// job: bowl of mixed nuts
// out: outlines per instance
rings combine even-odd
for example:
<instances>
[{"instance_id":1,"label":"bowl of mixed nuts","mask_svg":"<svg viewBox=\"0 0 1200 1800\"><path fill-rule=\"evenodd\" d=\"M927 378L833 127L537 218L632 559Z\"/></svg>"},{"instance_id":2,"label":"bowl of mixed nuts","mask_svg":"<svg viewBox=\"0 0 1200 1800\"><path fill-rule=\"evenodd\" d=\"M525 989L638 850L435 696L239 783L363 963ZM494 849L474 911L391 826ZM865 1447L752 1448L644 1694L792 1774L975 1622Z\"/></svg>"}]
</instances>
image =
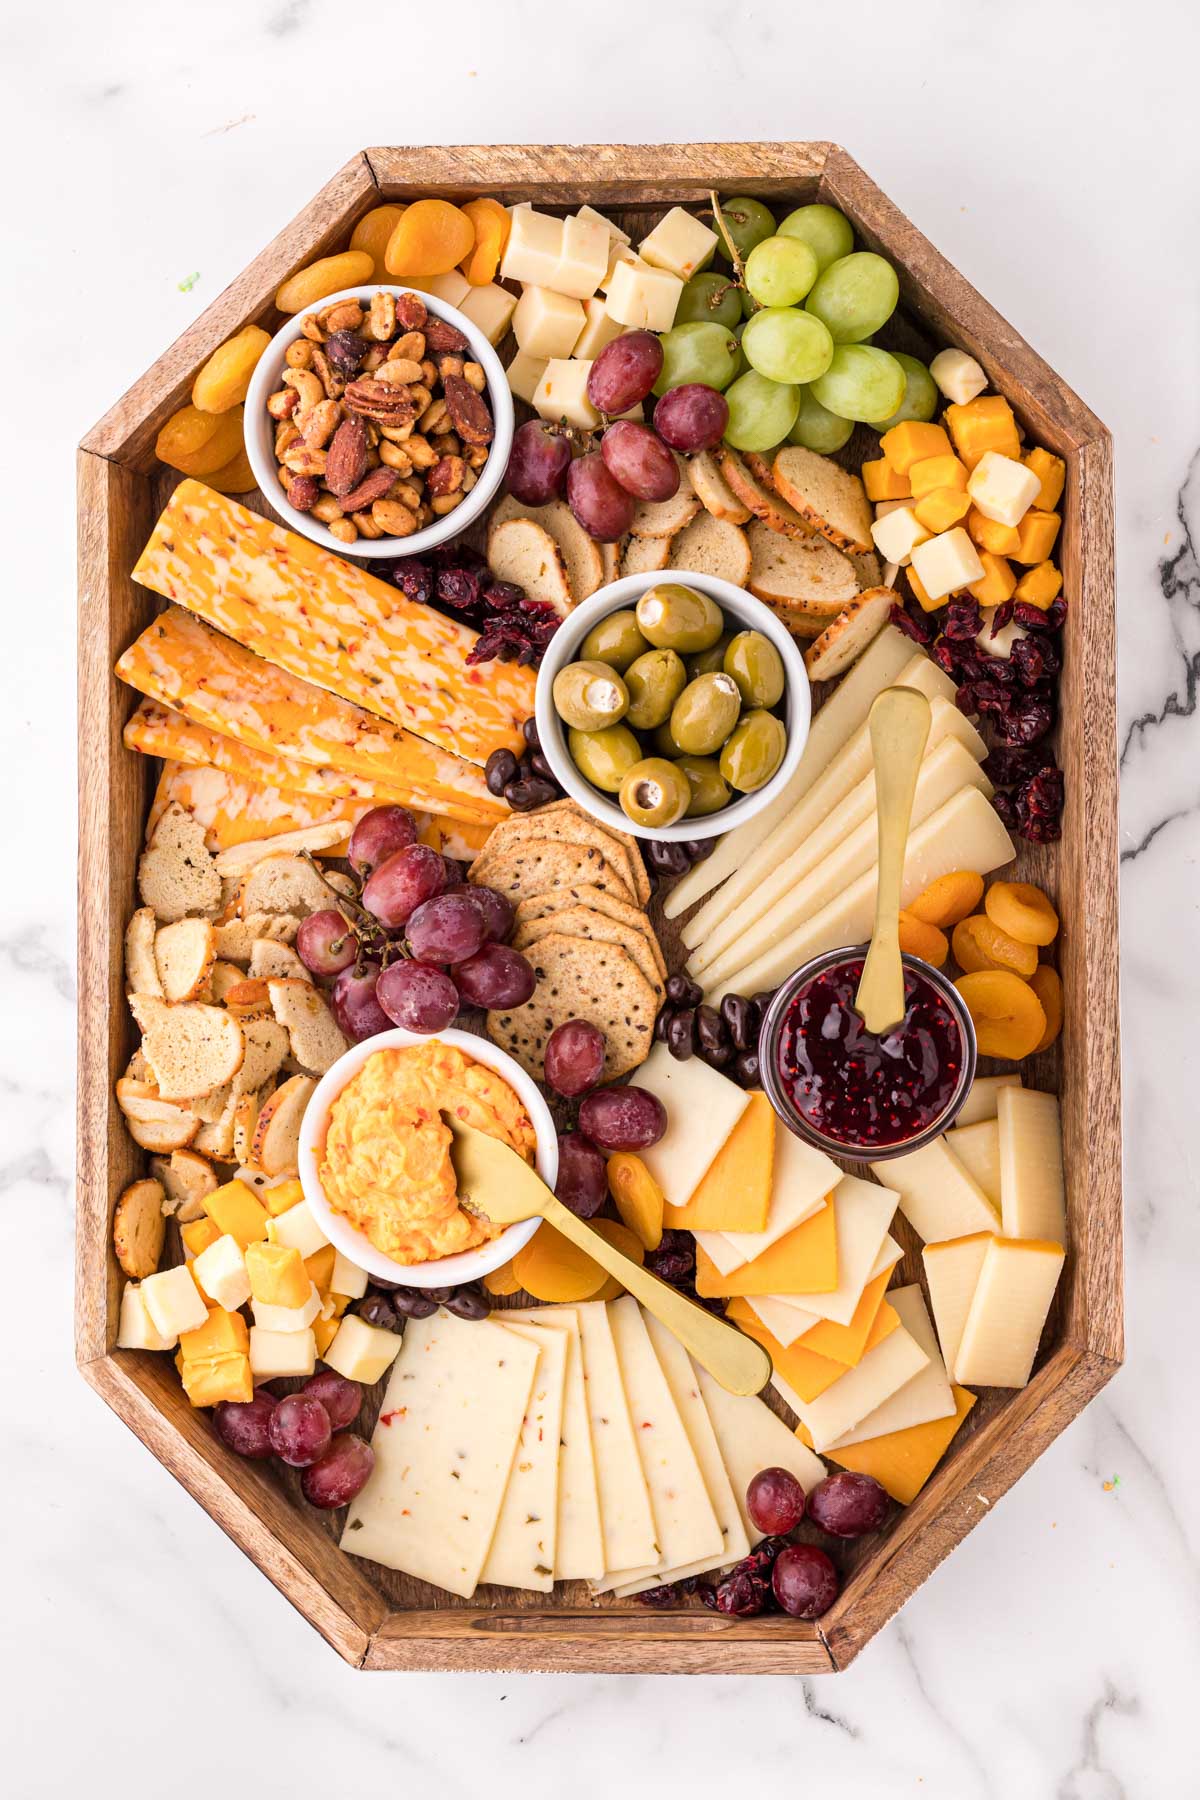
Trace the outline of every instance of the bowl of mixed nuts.
<instances>
[{"instance_id":1,"label":"bowl of mixed nuts","mask_svg":"<svg viewBox=\"0 0 1200 1800\"><path fill-rule=\"evenodd\" d=\"M371 285L342 291L286 321L260 359L249 386L244 411L246 451L259 488L287 525L333 552L376 558L418 554L461 532L492 500L507 467L514 426L512 399L500 361L480 330L453 307L419 291Z\"/></svg>"}]
</instances>

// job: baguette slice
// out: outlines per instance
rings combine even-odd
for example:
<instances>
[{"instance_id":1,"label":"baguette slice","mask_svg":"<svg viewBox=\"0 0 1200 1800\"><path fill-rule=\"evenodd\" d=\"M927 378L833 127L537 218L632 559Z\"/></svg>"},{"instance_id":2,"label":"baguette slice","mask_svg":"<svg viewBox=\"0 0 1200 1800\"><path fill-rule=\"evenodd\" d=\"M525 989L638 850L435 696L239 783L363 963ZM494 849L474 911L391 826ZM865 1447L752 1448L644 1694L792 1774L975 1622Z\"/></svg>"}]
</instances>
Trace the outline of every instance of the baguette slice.
<instances>
[{"instance_id":1,"label":"baguette slice","mask_svg":"<svg viewBox=\"0 0 1200 1800\"><path fill-rule=\"evenodd\" d=\"M812 530L787 502L769 486L757 477L745 459L722 443L717 452L721 472L733 493L765 527L775 534L804 541L812 539Z\"/></svg>"},{"instance_id":2,"label":"baguette slice","mask_svg":"<svg viewBox=\"0 0 1200 1800\"><path fill-rule=\"evenodd\" d=\"M143 1033L143 1049L155 1075L162 1100L186 1099L210 1094L230 1081L242 1066L245 1055L245 1042L240 1022L223 1010L203 1003L191 1002L173 1006L149 996L131 996L130 1006Z\"/></svg>"},{"instance_id":3,"label":"baguette slice","mask_svg":"<svg viewBox=\"0 0 1200 1800\"><path fill-rule=\"evenodd\" d=\"M162 923L171 923L193 913L214 913L222 898L218 868L206 847L204 828L174 800L165 808L139 861L138 882L140 897Z\"/></svg>"},{"instance_id":4,"label":"baguette slice","mask_svg":"<svg viewBox=\"0 0 1200 1800\"><path fill-rule=\"evenodd\" d=\"M599 546L602 563L604 585L608 585L617 579L619 574L620 552L620 545L613 543L604 543Z\"/></svg>"},{"instance_id":5,"label":"baguette slice","mask_svg":"<svg viewBox=\"0 0 1200 1800\"><path fill-rule=\"evenodd\" d=\"M269 1177L296 1173L301 1121L316 1084L311 1077L299 1073L278 1087L261 1108L254 1129L249 1162Z\"/></svg>"},{"instance_id":6,"label":"baguette slice","mask_svg":"<svg viewBox=\"0 0 1200 1800\"><path fill-rule=\"evenodd\" d=\"M716 456L712 451L704 451L692 456L689 465L689 473L693 488L706 511L719 520L736 525L747 523L753 515L749 506L736 496L723 475Z\"/></svg>"},{"instance_id":7,"label":"baguette slice","mask_svg":"<svg viewBox=\"0 0 1200 1800\"><path fill-rule=\"evenodd\" d=\"M164 997L155 957L156 917L152 906L143 906L134 911L127 926L125 936L125 960L127 989L128 993L143 993L158 997Z\"/></svg>"},{"instance_id":8,"label":"baguette slice","mask_svg":"<svg viewBox=\"0 0 1200 1800\"><path fill-rule=\"evenodd\" d=\"M632 526L633 535L641 537L671 538L690 522L700 508L700 503L692 488L688 464L677 454L675 458L680 477L680 486L673 498L660 502L640 501L635 508Z\"/></svg>"},{"instance_id":9,"label":"baguette slice","mask_svg":"<svg viewBox=\"0 0 1200 1800\"><path fill-rule=\"evenodd\" d=\"M746 533L737 525L719 519L703 510L672 542L672 562L678 568L723 579L738 587L745 587L751 568L751 551Z\"/></svg>"},{"instance_id":10,"label":"baguette slice","mask_svg":"<svg viewBox=\"0 0 1200 1800\"><path fill-rule=\"evenodd\" d=\"M622 577L638 574L659 572L667 568L673 559L673 545L679 540L669 537L649 537L632 535L626 539L621 553L620 572Z\"/></svg>"},{"instance_id":11,"label":"baguette slice","mask_svg":"<svg viewBox=\"0 0 1200 1800\"><path fill-rule=\"evenodd\" d=\"M219 1183L210 1163L202 1156L188 1149L181 1149L166 1157L154 1157L151 1162L151 1171L165 1191L164 1210L175 1217L180 1224L190 1222L202 1215L204 1198L216 1190Z\"/></svg>"},{"instance_id":12,"label":"baguette slice","mask_svg":"<svg viewBox=\"0 0 1200 1800\"><path fill-rule=\"evenodd\" d=\"M542 526L556 543L561 554L573 602L576 606L597 591L606 580L601 548L577 521L565 502L557 499L543 506L527 506L508 494L496 507L490 522L493 529L514 518L527 518Z\"/></svg>"},{"instance_id":13,"label":"baguette slice","mask_svg":"<svg viewBox=\"0 0 1200 1800\"><path fill-rule=\"evenodd\" d=\"M805 654L805 666L811 681L827 681L841 676L863 652L888 622L894 604L900 604L900 596L891 588L877 587L853 599L811 645Z\"/></svg>"},{"instance_id":14,"label":"baguette slice","mask_svg":"<svg viewBox=\"0 0 1200 1800\"><path fill-rule=\"evenodd\" d=\"M157 1271L164 1241L165 1221L162 1209L164 1191L158 1179L146 1178L133 1183L124 1190L117 1201L113 1218L113 1247L119 1266L131 1279L142 1280Z\"/></svg>"},{"instance_id":15,"label":"baguette slice","mask_svg":"<svg viewBox=\"0 0 1200 1800\"><path fill-rule=\"evenodd\" d=\"M249 974L251 978L264 980L275 979L309 979L309 973L297 953L286 944L263 938L253 941L249 962Z\"/></svg>"},{"instance_id":16,"label":"baguette slice","mask_svg":"<svg viewBox=\"0 0 1200 1800\"><path fill-rule=\"evenodd\" d=\"M270 999L276 1019L290 1041L291 1053L304 1070L322 1074L350 1047L322 995L310 981L272 980L269 984Z\"/></svg>"},{"instance_id":17,"label":"baguette slice","mask_svg":"<svg viewBox=\"0 0 1200 1800\"><path fill-rule=\"evenodd\" d=\"M240 877L265 858L293 851L306 850L315 853L332 849L348 839L349 832L344 822L332 822L328 824L304 827L272 838L241 843L220 853L215 859L216 872L222 876Z\"/></svg>"},{"instance_id":18,"label":"baguette slice","mask_svg":"<svg viewBox=\"0 0 1200 1800\"><path fill-rule=\"evenodd\" d=\"M214 927L209 919L198 917L190 917L160 927L155 937L154 954L159 980L159 992L167 1002L178 1003L203 997L208 987L216 957Z\"/></svg>"},{"instance_id":19,"label":"baguette slice","mask_svg":"<svg viewBox=\"0 0 1200 1800\"><path fill-rule=\"evenodd\" d=\"M574 601L563 557L556 542L543 526L528 518L511 518L490 530L486 557L496 579L510 581L523 588L529 598L551 605L560 617L566 617L572 609Z\"/></svg>"},{"instance_id":20,"label":"baguette slice","mask_svg":"<svg viewBox=\"0 0 1200 1800\"><path fill-rule=\"evenodd\" d=\"M243 1024L246 1050L243 1066L237 1078L240 1093L262 1090L278 1073L291 1046L287 1029L273 1018L254 1020Z\"/></svg>"},{"instance_id":21,"label":"baguette slice","mask_svg":"<svg viewBox=\"0 0 1200 1800\"><path fill-rule=\"evenodd\" d=\"M117 1103L125 1118L128 1130L139 1147L164 1155L183 1149L193 1141L200 1129L200 1121L185 1107L160 1098L156 1088L123 1076L116 1084Z\"/></svg>"},{"instance_id":22,"label":"baguette slice","mask_svg":"<svg viewBox=\"0 0 1200 1800\"><path fill-rule=\"evenodd\" d=\"M788 445L777 451L772 467L773 486L809 526L840 549L867 554L872 548L870 529L874 517L861 478L846 471L829 458L798 446Z\"/></svg>"},{"instance_id":23,"label":"baguette slice","mask_svg":"<svg viewBox=\"0 0 1200 1800\"><path fill-rule=\"evenodd\" d=\"M238 912L244 919L260 912L271 915L293 914L302 918L329 906L332 898L322 876L310 861L299 855L285 854L267 855L250 869L241 885L237 905Z\"/></svg>"},{"instance_id":24,"label":"baguette slice","mask_svg":"<svg viewBox=\"0 0 1200 1800\"><path fill-rule=\"evenodd\" d=\"M216 953L218 958L237 965L248 965L256 942L263 939L289 944L294 940L301 920L295 914L273 915L264 913L217 924L215 928Z\"/></svg>"},{"instance_id":25,"label":"baguette slice","mask_svg":"<svg viewBox=\"0 0 1200 1800\"><path fill-rule=\"evenodd\" d=\"M802 618L819 621L820 630L859 593L858 580L849 559L819 536L807 533L802 541L782 536L757 520L747 531L753 560L748 585L754 595Z\"/></svg>"}]
</instances>

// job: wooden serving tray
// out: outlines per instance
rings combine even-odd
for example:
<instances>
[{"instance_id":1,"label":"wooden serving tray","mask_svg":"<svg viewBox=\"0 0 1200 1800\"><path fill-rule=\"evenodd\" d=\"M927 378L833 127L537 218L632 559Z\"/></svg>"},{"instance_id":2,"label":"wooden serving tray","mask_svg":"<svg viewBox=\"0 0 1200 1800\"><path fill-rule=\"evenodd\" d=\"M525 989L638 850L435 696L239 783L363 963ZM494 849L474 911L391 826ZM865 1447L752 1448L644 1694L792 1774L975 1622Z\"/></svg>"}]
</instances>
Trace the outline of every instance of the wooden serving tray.
<instances>
[{"instance_id":1,"label":"wooden serving tray","mask_svg":"<svg viewBox=\"0 0 1200 1800\"><path fill-rule=\"evenodd\" d=\"M824 142L678 145L384 147L357 154L85 437L79 451L80 765L77 1361L86 1379L346 1661L363 1668L808 1674L842 1669L1115 1372L1123 1355L1118 1024L1117 807L1111 437L1101 423L838 147ZM609 1598L592 1605L579 1584L560 1600L490 1588L468 1603L339 1552L336 1519L304 1507L290 1478L230 1455L184 1396L171 1358L115 1350L120 1280L109 1242L113 1201L145 1161L125 1132L112 1090L134 1044L124 993L122 943L153 780L151 760L123 750L122 728L136 697L112 676L113 662L158 608L129 572L177 478L152 455L158 427L187 397L194 374L215 347L249 320L276 329L273 294L291 272L345 244L356 219L383 199L489 194L552 209L592 202L640 236L674 203L704 206L708 192L757 194L782 211L820 198L850 216L863 242L889 257L901 277L900 347L954 343L977 357L1032 437L1066 459L1068 471L1061 553L1069 602L1056 754L1067 776L1063 841L1045 850L1021 844L1018 872L1049 887L1064 922L1059 946L1067 1015L1061 1041L1028 1071L1032 1084L1061 1092L1071 1249L1035 1374L1024 1391L984 1393L933 1479L883 1536L855 1545L838 1603L816 1625L774 1615L735 1620L696 1607L664 1612ZM915 1238L908 1232L904 1279L919 1277Z\"/></svg>"}]
</instances>

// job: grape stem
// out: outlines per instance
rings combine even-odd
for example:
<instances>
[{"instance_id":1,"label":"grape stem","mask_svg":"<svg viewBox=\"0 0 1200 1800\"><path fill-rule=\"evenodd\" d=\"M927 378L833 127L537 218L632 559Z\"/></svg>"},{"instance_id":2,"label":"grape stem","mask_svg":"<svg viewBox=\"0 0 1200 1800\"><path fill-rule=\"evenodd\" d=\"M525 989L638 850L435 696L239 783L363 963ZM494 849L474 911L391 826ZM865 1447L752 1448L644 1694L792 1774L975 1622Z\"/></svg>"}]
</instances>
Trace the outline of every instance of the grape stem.
<instances>
[{"instance_id":1,"label":"grape stem","mask_svg":"<svg viewBox=\"0 0 1200 1800\"><path fill-rule=\"evenodd\" d=\"M382 969L393 959L409 960L411 956L406 943L398 943L388 936L386 929L371 915L358 899L352 899L330 883L323 869L309 850L303 849L298 852L302 860L306 861L333 898L333 909L338 912L356 943L355 972L361 973L367 959L378 958Z\"/></svg>"},{"instance_id":2,"label":"grape stem","mask_svg":"<svg viewBox=\"0 0 1200 1800\"><path fill-rule=\"evenodd\" d=\"M721 239L734 272L733 277L710 297L708 304L713 310L729 291L746 291L744 262L729 231L716 190L710 190L709 195L714 223ZM751 297L753 308L758 311L758 303Z\"/></svg>"}]
</instances>

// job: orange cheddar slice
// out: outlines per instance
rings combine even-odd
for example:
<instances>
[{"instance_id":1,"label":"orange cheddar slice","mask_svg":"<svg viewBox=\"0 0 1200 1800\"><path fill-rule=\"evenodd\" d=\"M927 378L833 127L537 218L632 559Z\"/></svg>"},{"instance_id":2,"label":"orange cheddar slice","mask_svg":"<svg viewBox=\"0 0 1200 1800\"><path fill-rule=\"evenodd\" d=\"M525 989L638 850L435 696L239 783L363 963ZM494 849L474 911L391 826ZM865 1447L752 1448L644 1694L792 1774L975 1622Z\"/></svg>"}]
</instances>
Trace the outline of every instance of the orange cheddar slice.
<instances>
[{"instance_id":1,"label":"orange cheddar slice","mask_svg":"<svg viewBox=\"0 0 1200 1800\"><path fill-rule=\"evenodd\" d=\"M410 598L354 563L336 556L189 478L176 487L132 573L136 581L193 612L249 650L302 679L481 766L497 746L522 753L521 724L533 712L535 675L513 663L467 663L479 633Z\"/></svg>"},{"instance_id":2,"label":"orange cheddar slice","mask_svg":"<svg viewBox=\"0 0 1200 1800\"><path fill-rule=\"evenodd\" d=\"M804 1348L800 1342L784 1347L758 1317L745 1299L736 1296L728 1306L726 1316L764 1347L771 1356L775 1372L807 1402L814 1400L846 1372L845 1365Z\"/></svg>"},{"instance_id":3,"label":"orange cheddar slice","mask_svg":"<svg viewBox=\"0 0 1200 1800\"><path fill-rule=\"evenodd\" d=\"M766 1228L771 1199L776 1125L775 1113L764 1093L752 1091L746 1108L686 1205L664 1207L664 1223L667 1228L706 1231L759 1232Z\"/></svg>"},{"instance_id":4,"label":"orange cheddar slice","mask_svg":"<svg viewBox=\"0 0 1200 1800\"><path fill-rule=\"evenodd\" d=\"M931 1476L976 1401L977 1396L966 1388L953 1384L952 1391L956 1405L955 1414L823 1453L827 1459L847 1469L871 1475L880 1482L892 1498L905 1506L913 1501ZM805 1443L809 1436L800 1425L795 1434Z\"/></svg>"},{"instance_id":5,"label":"orange cheddar slice","mask_svg":"<svg viewBox=\"0 0 1200 1800\"><path fill-rule=\"evenodd\" d=\"M838 1285L836 1211L829 1197L822 1208L756 1258L723 1277L701 1246L697 1245L696 1289L701 1298L729 1298L753 1295L832 1292Z\"/></svg>"},{"instance_id":6,"label":"orange cheddar slice","mask_svg":"<svg viewBox=\"0 0 1200 1800\"><path fill-rule=\"evenodd\" d=\"M884 1301L884 1294L893 1270L889 1267L865 1286L850 1325L844 1326L829 1320L820 1320L797 1340L796 1344L848 1367L856 1366L865 1354L885 1338L899 1323L898 1314Z\"/></svg>"}]
</instances>

